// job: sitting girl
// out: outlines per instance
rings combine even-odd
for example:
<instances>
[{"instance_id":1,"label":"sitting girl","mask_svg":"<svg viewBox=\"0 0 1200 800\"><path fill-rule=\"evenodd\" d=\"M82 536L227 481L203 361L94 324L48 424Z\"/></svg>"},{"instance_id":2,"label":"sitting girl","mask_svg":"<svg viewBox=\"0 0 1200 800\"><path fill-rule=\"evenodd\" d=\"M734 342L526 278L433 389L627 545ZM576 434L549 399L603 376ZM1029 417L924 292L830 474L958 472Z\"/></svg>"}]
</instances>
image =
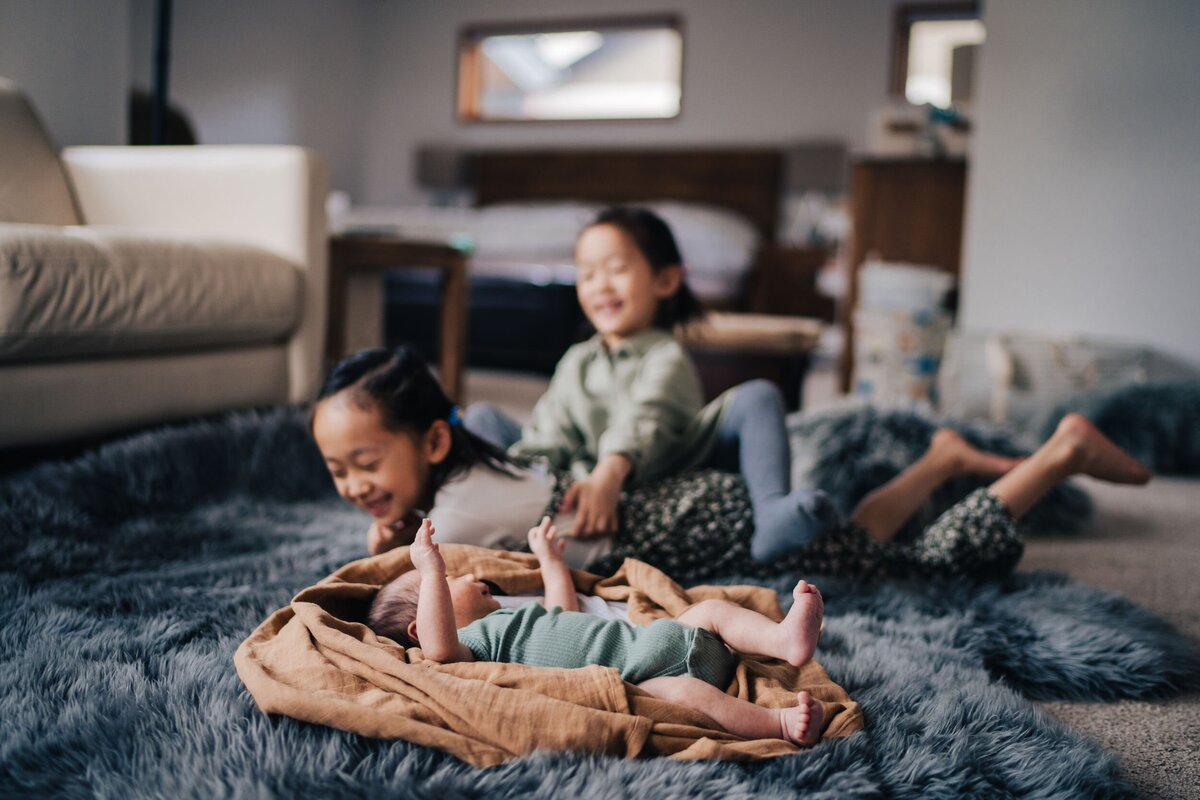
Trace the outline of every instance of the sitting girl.
<instances>
[{"instance_id":1,"label":"sitting girl","mask_svg":"<svg viewBox=\"0 0 1200 800\"><path fill-rule=\"evenodd\" d=\"M847 523L834 526L826 535L763 567L749 556L753 517L747 490L739 475L700 470L672 476L627 490L618 506L619 530L611 536L566 539L564 558L573 566L608 575L628 556L650 563L684 584L719 575L794 572L829 574L863 579L884 576L997 576L1011 571L1024 549L1014 525L1041 496L1067 477L1080 473L1119 483L1145 483L1151 474L1079 415L1068 415L1038 452L1020 462L977 451L952 430L937 431L926 454L893 480L866 497ZM341 496L372 515L372 552L411 543L424 509L447 541L501 549L523 549L529 526L546 515L561 525L564 481L544 464L522 465L462 427L457 410L420 359L408 349L363 351L341 362L328 377L313 412L312 431ZM897 530L942 482L967 474L1001 475L989 488L978 490L947 511L912 541L895 541Z\"/></svg>"},{"instance_id":2,"label":"sitting girl","mask_svg":"<svg viewBox=\"0 0 1200 800\"><path fill-rule=\"evenodd\" d=\"M576 247L578 300L596 335L570 348L558 364L548 390L538 402L524 431L488 403L468 407L465 425L516 457L545 457L554 468L572 473L564 482L564 511L576 510L573 528L563 531L576 538L617 532L617 503L622 488L638 486L687 469L705 465L743 474L753 504L754 524L751 554L763 562L819 537L834 518L832 506L817 492L791 489L790 458L781 393L775 385L761 379L733 388L705 407L696 368L674 335L676 327L701 317L701 306L685 281L681 254L667 223L647 209L615 207L602 212L580 235Z\"/></svg>"},{"instance_id":3,"label":"sitting girl","mask_svg":"<svg viewBox=\"0 0 1200 800\"><path fill-rule=\"evenodd\" d=\"M421 524L409 552L416 569L382 587L372 604L367 621L374 631L408 646L420 646L425 657L440 663L491 661L560 668L576 668L595 664L620 669L622 678L652 695L706 714L728 731L748 739L775 738L810 746L820 738L824 713L821 704L806 691L797 693L797 706L773 710L725 694L736 665L733 651L783 659L798 667L810 661L822 627L823 603L817 588L801 580L793 590L794 603L782 623L725 600L709 599L693 605L673 620L660 618L647 627L579 612L570 571L562 559L563 545L548 517L527 533L531 550L537 556L545 590L545 607L532 600L519 608L502 609L487 587L471 574L447 578L445 563L432 537L436 530L427 518Z\"/></svg>"}]
</instances>

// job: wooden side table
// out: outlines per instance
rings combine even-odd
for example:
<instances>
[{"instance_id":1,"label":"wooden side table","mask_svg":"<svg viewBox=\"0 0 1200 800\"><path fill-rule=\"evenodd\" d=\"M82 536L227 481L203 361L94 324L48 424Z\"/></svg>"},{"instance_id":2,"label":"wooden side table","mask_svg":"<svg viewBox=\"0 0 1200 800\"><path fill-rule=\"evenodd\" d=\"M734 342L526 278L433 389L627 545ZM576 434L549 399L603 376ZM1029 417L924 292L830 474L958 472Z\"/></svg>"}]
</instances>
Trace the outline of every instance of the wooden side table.
<instances>
[{"instance_id":1,"label":"wooden side table","mask_svg":"<svg viewBox=\"0 0 1200 800\"><path fill-rule=\"evenodd\" d=\"M440 271L442 277L439 342L440 355L439 372L442 385L449 397L457 402L463 400L466 344L468 288L466 255L458 249L443 244L415 241L388 234L339 234L330 237L329 280L329 311L326 359L330 365L351 352L383 345L384 277L388 269L432 268Z\"/></svg>"}]
</instances>

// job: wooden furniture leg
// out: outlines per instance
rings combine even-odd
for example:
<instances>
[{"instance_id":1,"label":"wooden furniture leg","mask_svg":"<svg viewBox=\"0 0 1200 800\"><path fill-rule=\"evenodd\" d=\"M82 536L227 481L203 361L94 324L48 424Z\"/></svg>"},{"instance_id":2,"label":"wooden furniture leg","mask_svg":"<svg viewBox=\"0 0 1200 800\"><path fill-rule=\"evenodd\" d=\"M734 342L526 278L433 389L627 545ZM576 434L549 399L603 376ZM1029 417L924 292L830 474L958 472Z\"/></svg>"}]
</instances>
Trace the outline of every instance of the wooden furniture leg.
<instances>
[{"instance_id":1,"label":"wooden furniture leg","mask_svg":"<svg viewBox=\"0 0 1200 800\"><path fill-rule=\"evenodd\" d=\"M330 306L326 353L328 366L356 350L383 345L384 280L387 269L434 268L442 275L439 374L444 389L453 400L461 402L464 396L468 290L466 256L457 249L441 244L412 241L389 235L337 235L330 239Z\"/></svg>"}]
</instances>

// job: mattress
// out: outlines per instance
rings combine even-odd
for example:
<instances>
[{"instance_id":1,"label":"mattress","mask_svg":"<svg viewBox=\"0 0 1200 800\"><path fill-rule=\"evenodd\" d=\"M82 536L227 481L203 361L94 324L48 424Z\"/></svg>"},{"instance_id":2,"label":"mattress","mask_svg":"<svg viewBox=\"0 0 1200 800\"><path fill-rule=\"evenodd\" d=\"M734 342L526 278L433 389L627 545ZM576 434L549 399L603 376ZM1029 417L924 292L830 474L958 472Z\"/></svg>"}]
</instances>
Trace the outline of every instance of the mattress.
<instances>
[{"instance_id":1,"label":"mattress","mask_svg":"<svg viewBox=\"0 0 1200 800\"><path fill-rule=\"evenodd\" d=\"M534 285L574 285L575 275L573 254L576 237L604 206L583 202L505 203L479 208L392 207L370 206L352 208L331 218L332 230L342 233L387 232L418 240L445 242L469 251L471 276L506 279ZM708 302L728 301L738 296L750 269L761 238L751 224L736 213L711 206L671 201L649 201L635 204L649 208L662 217L673 230L684 259L688 283L701 299Z\"/></svg>"}]
</instances>

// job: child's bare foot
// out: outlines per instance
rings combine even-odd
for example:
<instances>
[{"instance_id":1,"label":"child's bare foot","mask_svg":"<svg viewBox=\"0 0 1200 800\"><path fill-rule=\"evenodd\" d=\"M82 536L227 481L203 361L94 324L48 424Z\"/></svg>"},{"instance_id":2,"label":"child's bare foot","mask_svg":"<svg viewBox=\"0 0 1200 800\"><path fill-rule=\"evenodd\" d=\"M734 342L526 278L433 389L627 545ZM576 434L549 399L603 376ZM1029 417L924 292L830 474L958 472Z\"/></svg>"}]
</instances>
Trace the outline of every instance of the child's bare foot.
<instances>
[{"instance_id":1,"label":"child's bare foot","mask_svg":"<svg viewBox=\"0 0 1200 800\"><path fill-rule=\"evenodd\" d=\"M1062 448L1072 472L1085 474L1109 482L1140 485L1149 481L1152 475L1149 469L1110 440L1087 418L1077 413L1072 413L1062 418L1048 444L1056 444Z\"/></svg>"},{"instance_id":2,"label":"child's bare foot","mask_svg":"<svg viewBox=\"0 0 1200 800\"><path fill-rule=\"evenodd\" d=\"M779 710L782 738L795 744L803 746L813 746L821 737L824 712L822 704L805 691L797 693L798 706Z\"/></svg>"},{"instance_id":3,"label":"child's bare foot","mask_svg":"<svg viewBox=\"0 0 1200 800\"><path fill-rule=\"evenodd\" d=\"M811 660L819 639L823 617L823 599L816 586L801 580L793 590L794 602L786 617L779 625L779 632L783 639L781 651L786 654L786 659L790 664L799 667Z\"/></svg>"},{"instance_id":4,"label":"child's bare foot","mask_svg":"<svg viewBox=\"0 0 1200 800\"><path fill-rule=\"evenodd\" d=\"M930 456L945 464L948 471L953 475L971 475L994 476L1002 475L1017 465L1022 459L999 455L980 450L972 445L956 431L948 428L939 428L932 436L928 452Z\"/></svg>"}]
</instances>

